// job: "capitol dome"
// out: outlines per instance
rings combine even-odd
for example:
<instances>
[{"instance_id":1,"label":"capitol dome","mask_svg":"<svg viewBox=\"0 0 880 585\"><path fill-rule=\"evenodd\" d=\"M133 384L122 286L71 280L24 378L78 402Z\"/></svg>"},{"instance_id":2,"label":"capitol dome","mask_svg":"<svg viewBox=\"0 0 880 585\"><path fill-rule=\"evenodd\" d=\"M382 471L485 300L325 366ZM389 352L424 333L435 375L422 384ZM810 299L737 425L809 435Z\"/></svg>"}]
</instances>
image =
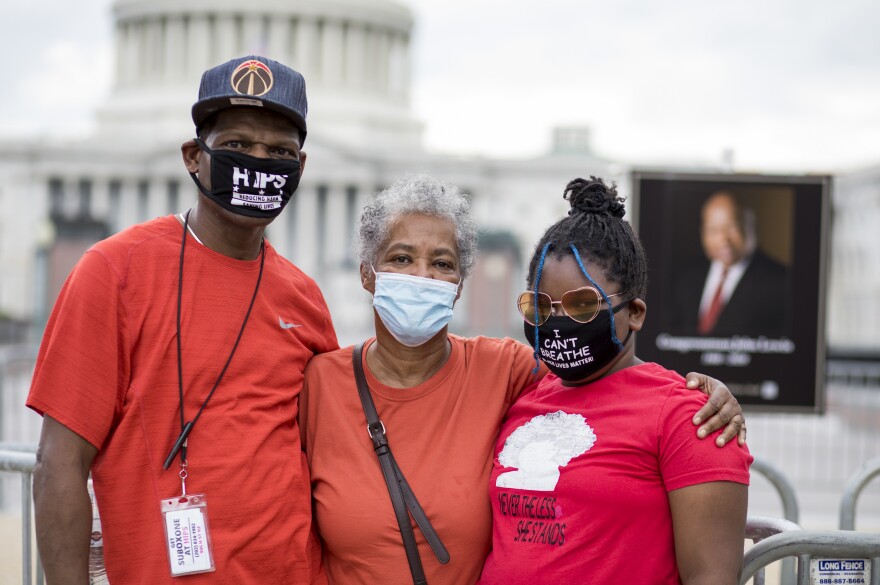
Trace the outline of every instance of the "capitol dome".
<instances>
[{"instance_id":1,"label":"capitol dome","mask_svg":"<svg viewBox=\"0 0 880 585\"><path fill-rule=\"evenodd\" d=\"M340 146L403 149L421 148L421 125L410 112L410 41L414 18L408 8L388 0L254 0L244 3L227 0L116 0L113 7L115 27L115 78L111 96L98 113L98 134L110 138L133 135L160 143L178 140L193 128L188 113L198 90L193 82L206 69L240 55L258 54L283 62L300 71L306 77L310 104L309 117L310 141Z\"/></svg>"}]
</instances>

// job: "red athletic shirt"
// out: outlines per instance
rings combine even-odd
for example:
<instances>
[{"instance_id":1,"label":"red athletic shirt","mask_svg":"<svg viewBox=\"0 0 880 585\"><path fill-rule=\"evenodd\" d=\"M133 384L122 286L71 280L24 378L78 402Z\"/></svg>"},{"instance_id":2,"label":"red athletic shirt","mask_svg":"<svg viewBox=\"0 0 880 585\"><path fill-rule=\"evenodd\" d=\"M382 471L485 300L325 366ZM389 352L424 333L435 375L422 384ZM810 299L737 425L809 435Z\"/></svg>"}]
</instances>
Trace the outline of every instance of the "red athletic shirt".
<instances>
[{"instance_id":1,"label":"red athletic shirt","mask_svg":"<svg viewBox=\"0 0 880 585\"><path fill-rule=\"evenodd\" d=\"M719 450L711 437L698 441L691 418L707 399L703 394L686 389L684 378L651 362L627 368L585 386L565 387L555 375L548 375L533 392L523 395L508 413L499 436L490 483L493 518L493 548L482 574L481 583L510 585L543 583L680 584L676 563L668 491L717 480L748 484L751 455L734 441Z\"/></svg>"},{"instance_id":2,"label":"red athletic shirt","mask_svg":"<svg viewBox=\"0 0 880 585\"><path fill-rule=\"evenodd\" d=\"M189 437L187 492L207 494L209 529L217 571L205 574L171 579L159 500L180 494L177 460L167 472L161 466L180 431L176 339L176 321L179 256L183 227L172 215L135 226L93 246L75 267L59 296L45 332L27 405L36 411L51 416L99 449L92 471L104 535L106 569L111 584L209 583L250 584L311 583L320 561L312 533L308 470L301 452L296 406L306 362L315 354L336 349L337 342L325 302L313 281L265 244L265 265L257 298L236 353L213 397ZM213 386L238 335L258 278L260 262L235 260L215 252L188 237L184 267L181 328L185 415L191 421Z\"/></svg>"}]
</instances>

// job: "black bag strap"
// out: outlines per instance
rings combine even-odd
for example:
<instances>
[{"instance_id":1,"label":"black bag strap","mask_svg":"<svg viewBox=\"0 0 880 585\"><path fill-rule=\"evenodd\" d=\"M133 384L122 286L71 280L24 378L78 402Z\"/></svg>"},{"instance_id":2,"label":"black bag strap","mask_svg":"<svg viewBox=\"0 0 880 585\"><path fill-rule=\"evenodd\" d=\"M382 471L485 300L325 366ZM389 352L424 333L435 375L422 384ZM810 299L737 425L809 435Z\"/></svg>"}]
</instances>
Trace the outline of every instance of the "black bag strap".
<instances>
[{"instance_id":1,"label":"black bag strap","mask_svg":"<svg viewBox=\"0 0 880 585\"><path fill-rule=\"evenodd\" d=\"M363 343L359 343L353 349L353 366L359 395L366 417L368 431L379 459L381 469L387 485L415 585L427 585L414 533L407 510L411 513L441 565L448 563L450 559L449 554L424 512L393 456L385 434L385 427L379 417L370 393L364 374L362 361Z\"/></svg>"}]
</instances>

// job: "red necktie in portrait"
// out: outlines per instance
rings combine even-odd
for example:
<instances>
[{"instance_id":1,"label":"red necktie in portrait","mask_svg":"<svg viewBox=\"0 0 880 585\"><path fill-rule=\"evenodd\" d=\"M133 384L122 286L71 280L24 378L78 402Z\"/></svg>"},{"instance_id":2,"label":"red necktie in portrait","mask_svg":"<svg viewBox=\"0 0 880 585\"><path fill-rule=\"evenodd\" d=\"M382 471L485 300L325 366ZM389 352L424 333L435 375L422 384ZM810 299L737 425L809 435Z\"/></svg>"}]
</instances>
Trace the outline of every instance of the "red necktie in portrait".
<instances>
[{"instance_id":1,"label":"red necktie in portrait","mask_svg":"<svg viewBox=\"0 0 880 585\"><path fill-rule=\"evenodd\" d=\"M713 330L724 307L724 302L722 298L722 294L728 271L726 267L723 271L716 290L713 296L710 304L708 308L700 317L698 325L698 332L702 335L708 334Z\"/></svg>"}]
</instances>

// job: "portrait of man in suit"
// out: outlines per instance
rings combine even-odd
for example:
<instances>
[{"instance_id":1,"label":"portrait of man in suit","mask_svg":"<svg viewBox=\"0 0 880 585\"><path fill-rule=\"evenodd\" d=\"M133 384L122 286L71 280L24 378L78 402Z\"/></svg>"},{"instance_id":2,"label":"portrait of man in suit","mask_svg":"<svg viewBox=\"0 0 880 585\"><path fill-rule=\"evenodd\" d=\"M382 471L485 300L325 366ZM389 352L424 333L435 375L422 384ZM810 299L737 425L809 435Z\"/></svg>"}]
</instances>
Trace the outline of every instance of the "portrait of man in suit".
<instances>
[{"instance_id":1,"label":"portrait of man in suit","mask_svg":"<svg viewBox=\"0 0 880 585\"><path fill-rule=\"evenodd\" d=\"M782 334L787 324L788 292L788 268L765 253L758 242L755 212L741 202L733 192L722 190L713 193L704 201L700 210L700 239L705 261L684 271L676 286L673 321L681 330L706 336L728 336L738 334L771 336Z\"/></svg>"}]
</instances>

